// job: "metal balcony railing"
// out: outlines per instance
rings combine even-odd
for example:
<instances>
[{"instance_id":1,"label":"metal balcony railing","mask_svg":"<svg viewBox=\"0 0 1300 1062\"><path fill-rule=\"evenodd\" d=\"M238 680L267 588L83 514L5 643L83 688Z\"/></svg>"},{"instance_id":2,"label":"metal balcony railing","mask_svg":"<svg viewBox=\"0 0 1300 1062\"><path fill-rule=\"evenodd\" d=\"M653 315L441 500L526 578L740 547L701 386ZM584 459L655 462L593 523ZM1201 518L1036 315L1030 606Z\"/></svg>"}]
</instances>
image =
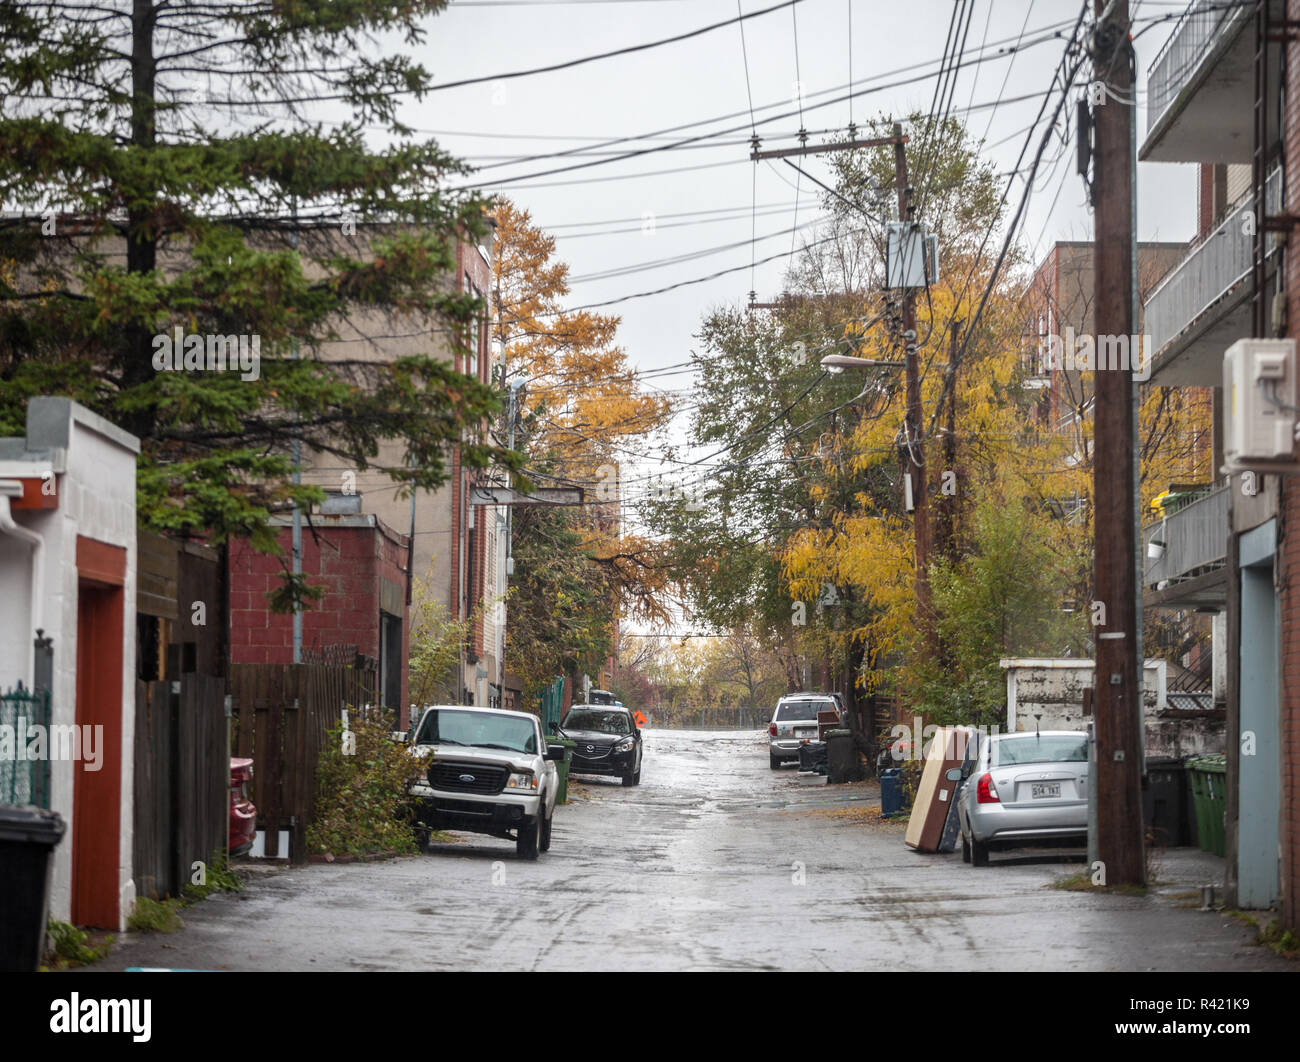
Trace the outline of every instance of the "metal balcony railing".
<instances>
[{"instance_id":1,"label":"metal balcony railing","mask_svg":"<svg viewBox=\"0 0 1300 1062\"><path fill-rule=\"evenodd\" d=\"M1214 489L1143 530L1145 585L1181 579L1222 566L1226 561L1230 522L1231 488L1225 486ZM1159 557L1152 557L1151 545L1155 541L1163 546Z\"/></svg>"},{"instance_id":2,"label":"metal balcony railing","mask_svg":"<svg viewBox=\"0 0 1300 1062\"><path fill-rule=\"evenodd\" d=\"M1240 23L1253 16L1254 4L1225 5L1222 0L1193 0L1156 59L1149 68L1147 86L1147 131L1149 135L1173 104L1184 87L1189 82L1220 37L1237 29Z\"/></svg>"},{"instance_id":3,"label":"metal balcony railing","mask_svg":"<svg viewBox=\"0 0 1300 1062\"><path fill-rule=\"evenodd\" d=\"M1152 357L1157 359L1165 347L1235 286L1250 275L1253 261L1253 232L1263 219L1248 219L1245 213L1253 208L1248 194L1243 197L1214 230L1191 249L1181 263L1166 277L1148 298L1144 306L1144 332L1150 337ZM1270 214L1279 213L1281 204L1282 174L1279 167L1269 175L1266 185L1266 211ZM1269 255L1273 254L1277 244L1276 235L1266 236Z\"/></svg>"}]
</instances>

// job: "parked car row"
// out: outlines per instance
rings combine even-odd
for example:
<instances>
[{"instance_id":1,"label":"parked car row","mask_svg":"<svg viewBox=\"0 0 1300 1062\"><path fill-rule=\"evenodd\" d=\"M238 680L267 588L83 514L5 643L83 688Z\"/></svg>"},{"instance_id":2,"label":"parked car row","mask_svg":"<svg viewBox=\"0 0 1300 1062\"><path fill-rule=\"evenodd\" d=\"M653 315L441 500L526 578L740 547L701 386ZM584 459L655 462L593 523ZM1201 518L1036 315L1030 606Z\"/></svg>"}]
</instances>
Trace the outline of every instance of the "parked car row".
<instances>
[{"instance_id":1,"label":"parked car row","mask_svg":"<svg viewBox=\"0 0 1300 1062\"><path fill-rule=\"evenodd\" d=\"M433 831L441 829L464 830L514 840L519 858L533 860L551 847L553 819L559 787L557 765L569 758L569 773L615 776L627 787L640 783L643 748L641 733L633 713L619 702L573 705L558 725L552 723L552 734L575 741L573 748L549 740L538 717L528 713L459 705L430 706L423 711L409 744L413 755L432 754L425 778L414 783L408 791L415 808L415 832L422 848Z\"/></svg>"}]
</instances>

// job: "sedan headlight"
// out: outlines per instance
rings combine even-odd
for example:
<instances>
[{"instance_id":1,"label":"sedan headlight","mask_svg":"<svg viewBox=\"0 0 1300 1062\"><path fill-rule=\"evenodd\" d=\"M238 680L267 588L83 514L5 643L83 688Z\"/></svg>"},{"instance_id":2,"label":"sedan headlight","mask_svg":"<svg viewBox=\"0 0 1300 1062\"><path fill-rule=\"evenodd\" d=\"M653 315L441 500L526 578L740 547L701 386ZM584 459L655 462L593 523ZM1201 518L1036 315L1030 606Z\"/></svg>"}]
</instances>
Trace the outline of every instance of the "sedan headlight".
<instances>
[{"instance_id":1,"label":"sedan headlight","mask_svg":"<svg viewBox=\"0 0 1300 1062\"><path fill-rule=\"evenodd\" d=\"M533 791L537 789L539 783L537 778L529 772L515 773L510 774L506 787L507 789Z\"/></svg>"}]
</instances>

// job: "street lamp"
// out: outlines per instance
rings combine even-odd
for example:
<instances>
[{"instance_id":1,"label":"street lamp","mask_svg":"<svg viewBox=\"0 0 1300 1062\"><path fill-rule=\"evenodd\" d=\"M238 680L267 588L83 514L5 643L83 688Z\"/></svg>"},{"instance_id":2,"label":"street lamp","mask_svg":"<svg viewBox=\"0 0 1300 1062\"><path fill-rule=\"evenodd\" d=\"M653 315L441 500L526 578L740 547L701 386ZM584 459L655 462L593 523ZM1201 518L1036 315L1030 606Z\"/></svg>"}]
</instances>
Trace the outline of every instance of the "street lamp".
<instances>
[{"instance_id":1,"label":"street lamp","mask_svg":"<svg viewBox=\"0 0 1300 1062\"><path fill-rule=\"evenodd\" d=\"M842 373L845 369L888 368L905 368L905 361L868 359L845 355L831 354L822 358L820 363L822 367L831 373L837 374Z\"/></svg>"}]
</instances>

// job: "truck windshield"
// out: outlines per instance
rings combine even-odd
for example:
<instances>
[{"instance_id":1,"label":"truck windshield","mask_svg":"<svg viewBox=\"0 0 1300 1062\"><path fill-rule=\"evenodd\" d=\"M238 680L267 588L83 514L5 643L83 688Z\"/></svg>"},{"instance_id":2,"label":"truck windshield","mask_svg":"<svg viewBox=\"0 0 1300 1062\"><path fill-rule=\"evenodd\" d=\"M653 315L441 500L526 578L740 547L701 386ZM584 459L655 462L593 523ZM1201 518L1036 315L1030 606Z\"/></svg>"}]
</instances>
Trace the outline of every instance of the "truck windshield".
<instances>
[{"instance_id":1,"label":"truck windshield","mask_svg":"<svg viewBox=\"0 0 1300 1062\"><path fill-rule=\"evenodd\" d=\"M532 720L484 711L440 709L428 712L421 724L414 744L421 745L447 744L493 748L532 754L537 752L536 727Z\"/></svg>"}]
</instances>

